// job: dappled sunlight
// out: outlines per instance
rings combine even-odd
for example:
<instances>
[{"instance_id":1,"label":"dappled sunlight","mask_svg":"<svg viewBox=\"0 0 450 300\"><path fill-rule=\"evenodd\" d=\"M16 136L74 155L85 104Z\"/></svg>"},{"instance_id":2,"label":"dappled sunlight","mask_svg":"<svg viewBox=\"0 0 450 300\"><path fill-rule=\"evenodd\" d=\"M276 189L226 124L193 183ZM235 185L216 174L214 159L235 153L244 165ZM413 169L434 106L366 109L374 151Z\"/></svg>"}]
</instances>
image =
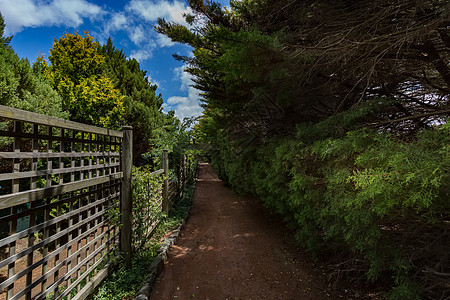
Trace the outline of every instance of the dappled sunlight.
<instances>
[{"instance_id":1,"label":"dappled sunlight","mask_svg":"<svg viewBox=\"0 0 450 300\"><path fill-rule=\"evenodd\" d=\"M222 182L222 180L218 179L198 179L195 181L200 182Z\"/></svg>"},{"instance_id":2,"label":"dappled sunlight","mask_svg":"<svg viewBox=\"0 0 450 300\"><path fill-rule=\"evenodd\" d=\"M184 247L176 245L174 245L172 246L173 256L174 258L178 258L183 257L189 253L190 253L192 249L188 247Z\"/></svg>"},{"instance_id":3,"label":"dappled sunlight","mask_svg":"<svg viewBox=\"0 0 450 300\"><path fill-rule=\"evenodd\" d=\"M243 233L241 234L236 234L231 237L233 238L249 238L257 236L253 233Z\"/></svg>"},{"instance_id":4,"label":"dappled sunlight","mask_svg":"<svg viewBox=\"0 0 450 300\"><path fill-rule=\"evenodd\" d=\"M172 246L167 266L154 288L152 295L154 300L177 299L325 299L337 299L319 276L310 269L310 264L298 265L302 260L293 244L288 241L280 220L274 219L267 215L259 202L249 197L239 198L224 184L207 184L199 183L196 187L194 206L177 245ZM219 181L213 169L208 165L202 165L199 171L200 181Z\"/></svg>"},{"instance_id":5,"label":"dappled sunlight","mask_svg":"<svg viewBox=\"0 0 450 300\"><path fill-rule=\"evenodd\" d=\"M209 245L208 246L206 245L200 245L198 248L198 250L203 251L210 251L215 249L215 248Z\"/></svg>"}]
</instances>

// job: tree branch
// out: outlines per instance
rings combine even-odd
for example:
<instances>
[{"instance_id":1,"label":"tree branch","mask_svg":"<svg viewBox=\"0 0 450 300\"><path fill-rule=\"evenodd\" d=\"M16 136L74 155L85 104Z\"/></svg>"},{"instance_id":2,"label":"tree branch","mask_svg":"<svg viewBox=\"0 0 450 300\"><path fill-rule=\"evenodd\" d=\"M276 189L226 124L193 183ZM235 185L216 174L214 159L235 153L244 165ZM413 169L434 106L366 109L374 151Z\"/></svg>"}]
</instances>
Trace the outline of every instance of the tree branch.
<instances>
[{"instance_id":1,"label":"tree branch","mask_svg":"<svg viewBox=\"0 0 450 300\"><path fill-rule=\"evenodd\" d=\"M446 110L435 112L409 116L397 119L380 122L375 123L371 123L371 125L381 125L395 123L410 120L421 118L423 118L437 115L441 115L450 114L450 109Z\"/></svg>"}]
</instances>

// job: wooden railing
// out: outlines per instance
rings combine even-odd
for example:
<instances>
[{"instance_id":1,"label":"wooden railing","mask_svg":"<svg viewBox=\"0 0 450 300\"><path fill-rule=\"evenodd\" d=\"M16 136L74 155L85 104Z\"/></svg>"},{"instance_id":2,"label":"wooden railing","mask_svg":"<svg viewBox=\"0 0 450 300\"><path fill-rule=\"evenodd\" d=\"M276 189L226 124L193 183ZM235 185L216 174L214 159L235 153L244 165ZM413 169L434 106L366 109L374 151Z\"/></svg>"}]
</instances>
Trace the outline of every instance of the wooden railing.
<instances>
[{"instance_id":1,"label":"wooden railing","mask_svg":"<svg viewBox=\"0 0 450 300\"><path fill-rule=\"evenodd\" d=\"M131 263L132 252L138 250L142 236L138 239L133 229L138 228L150 236L157 224L156 217L150 214L150 206L141 210L139 220L133 219L132 206L132 127L125 126L122 131L111 130L19 110L0 105L0 299L85 299L108 274L121 252L127 265ZM163 150L163 169L153 172L154 176L162 176L163 183L155 190L149 190L154 205L167 214L174 200L182 193L187 177L192 171L183 164L179 167L178 182L168 180L169 174L168 150ZM142 216L147 210L150 215Z\"/></svg>"},{"instance_id":2,"label":"wooden railing","mask_svg":"<svg viewBox=\"0 0 450 300\"><path fill-rule=\"evenodd\" d=\"M0 106L0 229L1 233L0 248L1 259L0 264L0 299L61 299L65 297L75 299L85 298L85 291L93 288L92 282L98 282L100 277L104 277L106 268L119 252L119 231L120 199L122 195L123 167L121 163L123 132L105 129Z\"/></svg>"}]
</instances>

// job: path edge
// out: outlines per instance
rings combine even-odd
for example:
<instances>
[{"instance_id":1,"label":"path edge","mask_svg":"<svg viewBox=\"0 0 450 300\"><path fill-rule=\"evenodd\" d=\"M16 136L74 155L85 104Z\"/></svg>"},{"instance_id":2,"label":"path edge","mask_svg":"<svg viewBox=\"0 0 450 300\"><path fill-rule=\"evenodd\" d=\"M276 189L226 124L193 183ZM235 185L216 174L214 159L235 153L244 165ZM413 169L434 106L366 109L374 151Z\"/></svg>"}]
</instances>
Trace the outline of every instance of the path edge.
<instances>
[{"instance_id":1,"label":"path edge","mask_svg":"<svg viewBox=\"0 0 450 300\"><path fill-rule=\"evenodd\" d=\"M170 252L170 246L175 245L178 241L181 235L181 232L190 216L192 207L194 204L195 196L197 191L196 186L197 180L194 183L194 192L192 196L192 203L185 218L181 220L178 226L164 241L158 251L159 254L151 264L148 271L149 273L145 279L143 285L137 294L134 300L149 300L152 291L157 278L163 271L165 262L168 260L169 250ZM198 176L198 169L197 171L197 178Z\"/></svg>"}]
</instances>

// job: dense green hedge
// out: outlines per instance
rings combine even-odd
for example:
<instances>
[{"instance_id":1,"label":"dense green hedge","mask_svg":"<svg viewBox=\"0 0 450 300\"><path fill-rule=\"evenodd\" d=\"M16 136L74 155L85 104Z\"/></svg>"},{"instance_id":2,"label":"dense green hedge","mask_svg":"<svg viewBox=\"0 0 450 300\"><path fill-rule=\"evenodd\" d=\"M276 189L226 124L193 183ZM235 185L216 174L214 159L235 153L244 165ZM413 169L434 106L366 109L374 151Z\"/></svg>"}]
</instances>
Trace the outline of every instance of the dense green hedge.
<instances>
[{"instance_id":1,"label":"dense green hedge","mask_svg":"<svg viewBox=\"0 0 450 300\"><path fill-rule=\"evenodd\" d=\"M450 123L421 132L414 141L399 141L388 133L365 129L360 129L340 134L337 126L330 126L334 120L330 119L314 125L300 125L295 137L280 138L264 145L251 145L243 149L239 148L240 144L231 142L225 134L217 139L220 150L213 158L213 163L221 177L227 180L240 194L250 192L260 197L267 206L282 214L291 226L296 229L296 238L316 255L322 251L331 249L340 254L344 253L352 259L362 261L358 267L365 271L368 279L372 281L391 275L394 288L390 293L393 299L416 299L418 293L417 288L427 289L433 283L420 277L425 270L438 266L449 269L450 249L447 232L450 213L450 154Z\"/></svg>"}]
</instances>

